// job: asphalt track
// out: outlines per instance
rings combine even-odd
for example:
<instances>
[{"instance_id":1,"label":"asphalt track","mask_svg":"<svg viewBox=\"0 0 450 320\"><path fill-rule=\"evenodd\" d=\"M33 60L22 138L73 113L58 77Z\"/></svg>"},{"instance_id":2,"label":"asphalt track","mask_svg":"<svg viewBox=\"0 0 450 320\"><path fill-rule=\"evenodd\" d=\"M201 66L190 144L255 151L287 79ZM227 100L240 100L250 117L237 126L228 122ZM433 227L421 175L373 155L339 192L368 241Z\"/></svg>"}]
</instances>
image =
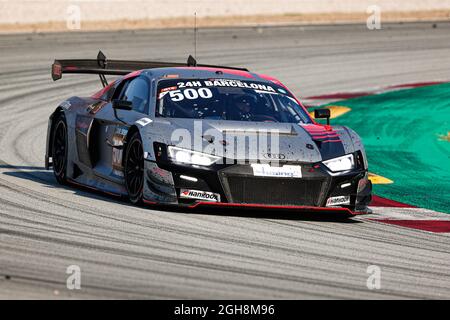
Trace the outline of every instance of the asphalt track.
<instances>
[{"instance_id":1,"label":"asphalt track","mask_svg":"<svg viewBox=\"0 0 450 320\"><path fill-rule=\"evenodd\" d=\"M357 298L450 298L450 239L448 234L431 233L374 222L361 218L346 220L303 218L299 215L256 214L247 215L239 211L199 213L168 212L134 207L122 201L74 188L58 186L51 173L42 168L48 114L66 97L75 94L90 94L100 87L98 79L92 76L68 76L54 84L50 78L50 65L54 58L93 58L100 48L110 57L126 59L160 59L183 61L193 50L192 31L167 30L136 32L6 35L0 37L0 298ZM249 28L200 30L196 57L203 63L238 65L275 76L286 83L301 97L336 92L358 90L391 84L448 79L450 67L450 24L440 22L435 29L430 23L417 24L384 25L382 30L370 31L363 26ZM66 268L73 264L81 266L81 290L66 290ZM368 290L366 269L370 264L381 267L381 290ZM374 208L380 216L391 208Z\"/></svg>"}]
</instances>

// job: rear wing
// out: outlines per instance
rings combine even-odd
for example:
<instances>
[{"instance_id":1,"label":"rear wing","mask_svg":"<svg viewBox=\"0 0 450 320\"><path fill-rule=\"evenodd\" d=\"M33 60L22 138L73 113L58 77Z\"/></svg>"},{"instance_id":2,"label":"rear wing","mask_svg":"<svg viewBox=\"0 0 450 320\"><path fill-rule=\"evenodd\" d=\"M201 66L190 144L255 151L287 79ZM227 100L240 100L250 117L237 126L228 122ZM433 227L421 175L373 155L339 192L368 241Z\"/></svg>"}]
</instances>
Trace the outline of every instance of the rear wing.
<instances>
[{"instance_id":1,"label":"rear wing","mask_svg":"<svg viewBox=\"0 0 450 320\"><path fill-rule=\"evenodd\" d=\"M55 81L61 79L63 74L96 74L100 76L103 86L107 85L105 75L125 75L138 70L147 69L169 67L207 67L229 69L244 71L249 71L245 68L241 68L220 66L197 64L196 60L190 55L186 63L161 62L157 61L138 61L116 60L108 60L100 50L96 59L55 60L52 66L52 79Z\"/></svg>"}]
</instances>

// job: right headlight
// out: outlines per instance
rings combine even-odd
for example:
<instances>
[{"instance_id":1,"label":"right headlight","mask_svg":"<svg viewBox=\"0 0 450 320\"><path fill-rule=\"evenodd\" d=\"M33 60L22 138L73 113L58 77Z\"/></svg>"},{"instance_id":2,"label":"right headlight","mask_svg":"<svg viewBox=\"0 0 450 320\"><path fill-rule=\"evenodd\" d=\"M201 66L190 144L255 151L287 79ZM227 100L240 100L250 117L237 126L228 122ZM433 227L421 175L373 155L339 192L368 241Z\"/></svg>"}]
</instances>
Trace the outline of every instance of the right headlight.
<instances>
[{"instance_id":1,"label":"right headlight","mask_svg":"<svg viewBox=\"0 0 450 320\"><path fill-rule=\"evenodd\" d=\"M323 162L324 165L328 167L332 172L346 171L351 170L355 168L355 163L354 156L353 154L349 154L344 156L343 156L324 161Z\"/></svg>"}]
</instances>

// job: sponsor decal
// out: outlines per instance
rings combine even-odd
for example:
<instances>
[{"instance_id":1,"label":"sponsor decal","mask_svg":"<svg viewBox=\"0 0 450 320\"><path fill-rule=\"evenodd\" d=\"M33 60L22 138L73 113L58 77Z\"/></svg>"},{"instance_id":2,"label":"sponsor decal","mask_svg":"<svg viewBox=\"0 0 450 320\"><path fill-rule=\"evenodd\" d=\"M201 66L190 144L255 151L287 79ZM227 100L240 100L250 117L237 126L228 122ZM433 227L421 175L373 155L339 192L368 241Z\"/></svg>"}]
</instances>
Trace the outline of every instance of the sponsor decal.
<instances>
[{"instance_id":1,"label":"sponsor decal","mask_svg":"<svg viewBox=\"0 0 450 320\"><path fill-rule=\"evenodd\" d=\"M141 118L141 119L136 121L136 124L138 124L143 127L153 122L152 121L152 120L148 118Z\"/></svg>"},{"instance_id":2,"label":"sponsor decal","mask_svg":"<svg viewBox=\"0 0 450 320\"><path fill-rule=\"evenodd\" d=\"M328 198L326 205L327 206L337 206L346 205L350 205L350 196L335 196L337 197L332 197Z\"/></svg>"},{"instance_id":3,"label":"sponsor decal","mask_svg":"<svg viewBox=\"0 0 450 320\"><path fill-rule=\"evenodd\" d=\"M105 104L106 106L106 102L102 101L95 103L88 106L87 111L91 113L91 114L95 114L102 109Z\"/></svg>"},{"instance_id":4,"label":"sponsor decal","mask_svg":"<svg viewBox=\"0 0 450 320\"><path fill-rule=\"evenodd\" d=\"M170 97L172 101L177 102L181 101L185 99L191 100L195 100L200 98L205 99L209 99L213 97L213 95L212 91L208 88L199 88L197 89L191 88L182 91L180 90L173 90L168 92ZM166 94L167 92L160 94L160 97Z\"/></svg>"},{"instance_id":5,"label":"sponsor decal","mask_svg":"<svg viewBox=\"0 0 450 320\"><path fill-rule=\"evenodd\" d=\"M71 102L69 101L65 101L61 103L60 106L65 109L68 110L71 106Z\"/></svg>"},{"instance_id":6,"label":"sponsor decal","mask_svg":"<svg viewBox=\"0 0 450 320\"><path fill-rule=\"evenodd\" d=\"M268 164L252 164L253 172L254 176L274 177L287 178L302 178L301 166L291 165L285 165L281 167L273 167Z\"/></svg>"},{"instance_id":7,"label":"sponsor decal","mask_svg":"<svg viewBox=\"0 0 450 320\"><path fill-rule=\"evenodd\" d=\"M196 87L231 87L251 89L260 90L270 92L276 92L272 86L265 84L260 83L256 83L245 81L229 79L210 79L210 80L179 82L178 81L177 85L179 89L189 88Z\"/></svg>"},{"instance_id":8,"label":"sponsor decal","mask_svg":"<svg viewBox=\"0 0 450 320\"><path fill-rule=\"evenodd\" d=\"M194 100L200 98L207 99L212 98L213 94L209 88L220 87L242 88L247 89L252 89L258 92L267 93L276 93L276 90L271 86L267 84L229 79L208 79L210 80L184 81L177 82L176 86L166 87L168 88L162 88L159 92L158 98L161 99L168 93L170 94L170 99L176 102L186 99ZM287 92L281 89L283 94Z\"/></svg>"},{"instance_id":9,"label":"sponsor decal","mask_svg":"<svg viewBox=\"0 0 450 320\"><path fill-rule=\"evenodd\" d=\"M202 82L200 81L188 81L186 82L178 82L177 84L179 88L196 87L200 87L202 86Z\"/></svg>"},{"instance_id":10,"label":"sponsor decal","mask_svg":"<svg viewBox=\"0 0 450 320\"><path fill-rule=\"evenodd\" d=\"M218 194L210 192L196 190L182 189L180 191L180 197L183 198L195 199L200 200L216 202L220 202L220 194Z\"/></svg>"},{"instance_id":11,"label":"sponsor decal","mask_svg":"<svg viewBox=\"0 0 450 320\"><path fill-rule=\"evenodd\" d=\"M123 160L123 149L121 148L112 148L112 161L113 173L119 177L123 177L124 176L123 171L122 158ZM128 130L127 128L117 128L112 138L112 145L115 147L123 147L124 143Z\"/></svg>"},{"instance_id":12,"label":"sponsor decal","mask_svg":"<svg viewBox=\"0 0 450 320\"><path fill-rule=\"evenodd\" d=\"M243 88L252 89L270 92L275 92L275 89L269 85L258 83L246 82L238 80L222 79L217 79L213 80L208 80L204 81L204 84L208 87L236 87Z\"/></svg>"},{"instance_id":13,"label":"sponsor decal","mask_svg":"<svg viewBox=\"0 0 450 320\"><path fill-rule=\"evenodd\" d=\"M161 91L161 93L169 91L175 90L179 87L175 86L171 86L173 87L162 88Z\"/></svg>"}]
</instances>

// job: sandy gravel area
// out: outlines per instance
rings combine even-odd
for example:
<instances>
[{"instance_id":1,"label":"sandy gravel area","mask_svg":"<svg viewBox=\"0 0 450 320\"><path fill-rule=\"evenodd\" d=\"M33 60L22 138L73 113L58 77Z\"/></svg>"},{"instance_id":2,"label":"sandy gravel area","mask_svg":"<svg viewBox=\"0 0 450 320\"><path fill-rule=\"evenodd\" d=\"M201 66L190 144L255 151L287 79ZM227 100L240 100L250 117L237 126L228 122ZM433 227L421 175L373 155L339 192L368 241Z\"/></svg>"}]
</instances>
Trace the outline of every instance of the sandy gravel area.
<instances>
[{"instance_id":1,"label":"sandy gravel area","mask_svg":"<svg viewBox=\"0 0 450 320\"><path fill-rule=\"evenodd\" d=\"M366 23L369 14L363 13L319 13L270 15L235 16L223 17L197 17L197 27L202 28L211 27L276 25L319 24ZM81 29L74 31L94 31L117 30L157 29L176 28L192 28L194 25L194 17L178 17L176 18L150 19L128 20L124 19L108 21L86 21L81 23ZM431 10L429 11L393 12L382 12L381 17L381 22L441 21L450 20L450 11L446 10ZM0 33L18 33L41 32L58 32L71 31L65 22L42 22L44 23L8 24L0 24Z\"/></svg>"}]
</instances>

